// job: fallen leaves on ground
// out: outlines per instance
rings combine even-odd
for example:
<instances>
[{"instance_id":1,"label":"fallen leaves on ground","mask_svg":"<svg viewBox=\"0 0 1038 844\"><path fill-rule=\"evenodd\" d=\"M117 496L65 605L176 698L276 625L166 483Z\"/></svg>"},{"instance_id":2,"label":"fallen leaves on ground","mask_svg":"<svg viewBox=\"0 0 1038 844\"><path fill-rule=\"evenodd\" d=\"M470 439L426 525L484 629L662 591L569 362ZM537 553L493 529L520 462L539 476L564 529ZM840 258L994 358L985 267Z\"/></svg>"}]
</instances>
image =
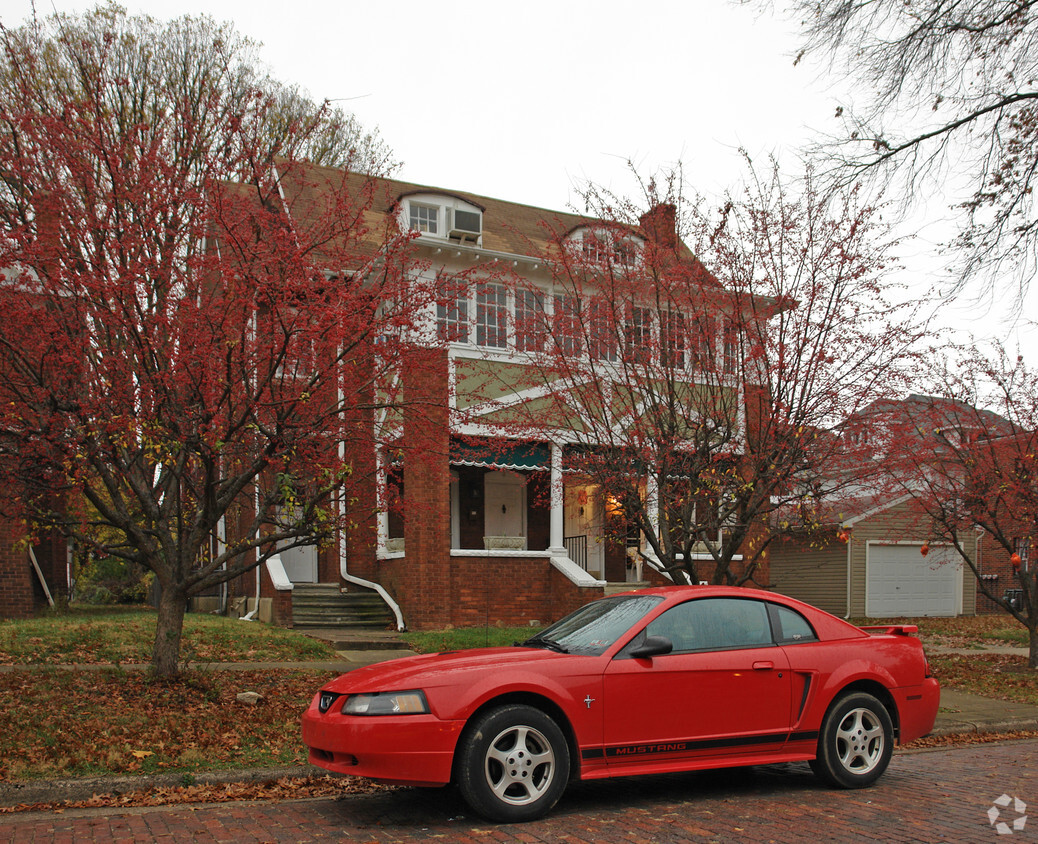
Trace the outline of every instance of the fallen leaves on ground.
<instances>
[{"instance_id":1,"label":"fallen leaves on ground","mask_svg":"<svg viewBox=\"0 0 1038 844\"><path fill-rule=\"evenodd\" d=\"M47 672L20 670L0 673L0 780L9 780L267 768L306 763L306 753L300 733L300 717L319 687L334 675L329 672L294 670L237 671L188 674L181 682L158 681L138 672L106 671ZM256 706L238 703L236 695L249 690L264 695Z\"/></svg>"},{"instance_id":2,"label":"fallen leaves on ground","mask_svg":"<svg viewBox=\"0 0 1038 844\"><path fill-rule=\"evenodd\" d=\"M930 654L928 658L935 675L943 687L955 689L991 698L1038 705L1038 671L1027 668L1027 658L1019 655L976 652L965 654Z\"/></svg>"}]
</instances>

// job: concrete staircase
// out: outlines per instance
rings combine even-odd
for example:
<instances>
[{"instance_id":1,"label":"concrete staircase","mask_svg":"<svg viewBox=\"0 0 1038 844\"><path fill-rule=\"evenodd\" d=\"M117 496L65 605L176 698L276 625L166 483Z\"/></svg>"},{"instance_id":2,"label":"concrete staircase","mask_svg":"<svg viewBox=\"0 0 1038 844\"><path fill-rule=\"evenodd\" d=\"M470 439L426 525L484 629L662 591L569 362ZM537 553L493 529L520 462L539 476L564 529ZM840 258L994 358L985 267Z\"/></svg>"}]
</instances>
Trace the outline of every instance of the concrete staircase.
<instances>
[{"instance_id":1,"label":"concrete staircase","mask_svg":"<svg viewBox=\"0 0 1038 844\"><path fill-rule=\"evenodd\" d=\"M342 592L337 584L295 584L292 597L293 627L301 629L328 629L360 631L382 631L395 628L395 619L392 612L377 593L354 586L349 592Z\"/></svg>"},{"instance_id":2,"label":"concrete staircase","mask_svg":"<svg viewBox=\"0 0 1038 844\"><path fill-rule=\"evenodd\" d=\"M649 581L642 581L640 582L608 582L604 588L604 595L606 596L638 589L646 588L650 586Z\"/></svg>"}]
</instances>

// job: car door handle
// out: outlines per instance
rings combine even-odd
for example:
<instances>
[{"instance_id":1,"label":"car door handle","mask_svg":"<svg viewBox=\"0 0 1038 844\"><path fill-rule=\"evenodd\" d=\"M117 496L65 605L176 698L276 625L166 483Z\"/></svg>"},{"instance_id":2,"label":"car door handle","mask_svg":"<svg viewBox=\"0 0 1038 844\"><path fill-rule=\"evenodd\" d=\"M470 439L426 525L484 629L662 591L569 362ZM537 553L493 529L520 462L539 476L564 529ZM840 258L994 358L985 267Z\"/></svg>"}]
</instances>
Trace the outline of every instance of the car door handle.
<instances>
[{"instance_id":1,"label":"car door handle","mask_svg":"<svg viewBox=\"0 0 1038 844\"><path fill-rule=\"evenodd\" d=\"M771 661L761 660L763 661L754 661L752 665L753 670L770 670L774 668L774 663Z\"/></svg>"}]
</instances>

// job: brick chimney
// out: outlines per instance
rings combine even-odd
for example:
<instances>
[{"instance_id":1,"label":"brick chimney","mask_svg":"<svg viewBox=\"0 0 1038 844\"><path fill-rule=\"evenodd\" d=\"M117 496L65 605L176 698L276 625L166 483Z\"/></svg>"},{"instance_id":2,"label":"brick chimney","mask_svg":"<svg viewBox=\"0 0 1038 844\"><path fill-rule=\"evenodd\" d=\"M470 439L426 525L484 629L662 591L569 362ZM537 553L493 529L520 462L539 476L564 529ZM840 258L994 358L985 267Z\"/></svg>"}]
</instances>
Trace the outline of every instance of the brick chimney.
<instances>
[{"instance_id":1,"label":"brick chimney","mask_svg":"<svg viewBox=\"0 0 1038 844\"><path fill-rule=\"evenodd\" d=\"M676 223L676 206L671 203L661 203L654 206L640 217L639 221L642 228L650 239L656 242L659 246L672 249L677 246Z\"/></svg>"}]
</instances>

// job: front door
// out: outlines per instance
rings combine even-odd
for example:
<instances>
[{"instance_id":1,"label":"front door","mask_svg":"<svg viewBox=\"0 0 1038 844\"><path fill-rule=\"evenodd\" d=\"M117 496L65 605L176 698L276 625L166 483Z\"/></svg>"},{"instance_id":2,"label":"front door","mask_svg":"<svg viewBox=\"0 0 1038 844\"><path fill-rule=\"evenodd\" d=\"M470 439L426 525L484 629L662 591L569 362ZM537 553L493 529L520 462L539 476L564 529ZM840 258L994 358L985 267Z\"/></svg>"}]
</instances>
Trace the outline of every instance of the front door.
<instances>
[{"instance_id":1,"label":"front door","mask_svg":"<svg viewBox=\"0 0 1038 844\"><path fill-rule=\"evenodd\" d=\"M525 488L522 477L514 473L493 471L486 474L484 482L485 508L484 525L485 535L495 537L525 537Z\"/></svg>"},{"instance_id":2,"label":"front door","mask_svg":"<svg viewBox=\"0 0 1038 844\"><path fill-rule=\"evenodd\" d=\"M597 487L591 486L566 486L565 491L565 535L570 536L583 536L586 540L586 569L593 577L603 577L604 559L603 525L600 517L599 494Z\"/></svg>"}]
</instances>

